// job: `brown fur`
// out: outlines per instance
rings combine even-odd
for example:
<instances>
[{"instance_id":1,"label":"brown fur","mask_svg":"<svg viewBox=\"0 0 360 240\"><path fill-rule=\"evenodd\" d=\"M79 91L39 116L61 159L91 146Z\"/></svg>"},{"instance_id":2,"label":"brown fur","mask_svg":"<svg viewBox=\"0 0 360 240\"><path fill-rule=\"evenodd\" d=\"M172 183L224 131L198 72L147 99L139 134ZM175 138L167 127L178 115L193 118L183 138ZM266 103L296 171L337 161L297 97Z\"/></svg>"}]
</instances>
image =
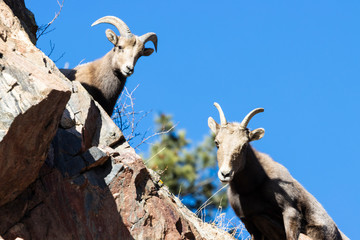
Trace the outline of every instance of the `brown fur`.
<instances>
[{"instance_id":1,"label":"brown fur","mask_svg":"<svg viewBox=\"0 0 360 240\"><path fill-rule=\"evenodd\" d=\"M104 109L109 115L111 115L117 100L125 85L127 77L133 74L135 65L138 59L142 56L148 56L152 54L154 50L150 48L145 48L143 43L138 36L134 35L127 37L116 36L110 29L106 33L109 40L114 44L114 48L103 57L92 62L77 66L75 69L59 69L65 76L71 80L76 80L82 83L82 84L90 94Z\"/></svg>"},{"instance_id":2,"label":"brown fur","mask_svg":"<svg viewBox=\"0 0 360 240\"><path fill-rule=\"evenodd\" d=\"M224 182L229 182L228 197L231 205L238 217L242 220L254 240L288 239L297 240L301 233L313 239L320 239L333 240L348 239L337 227L334 222L319 202L299 183L293 178L285 167L271 159L268 155L259 152L253 149L249 143L251 141L261 139L264 133L264 129L256 129L252 131L243 127L238 123L228 123L225 125L218 125L210 116L209 121L209 126L216 135L215 141L218 146L218 150L217 155L219 167L219 178Z\"/></svg>"}]
</instances>

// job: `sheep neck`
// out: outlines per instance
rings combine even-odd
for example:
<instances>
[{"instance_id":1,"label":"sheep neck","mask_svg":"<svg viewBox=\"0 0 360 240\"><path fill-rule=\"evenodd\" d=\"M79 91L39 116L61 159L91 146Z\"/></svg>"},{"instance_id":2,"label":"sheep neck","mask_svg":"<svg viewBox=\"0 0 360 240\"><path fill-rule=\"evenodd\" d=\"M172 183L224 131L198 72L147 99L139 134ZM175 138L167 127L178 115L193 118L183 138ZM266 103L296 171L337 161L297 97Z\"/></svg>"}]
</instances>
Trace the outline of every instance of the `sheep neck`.
<instances>
[{"instance_id":1,"label":"sheep neck","mask_svg":"<svg viewBox=\"0 0 360 240\"><path fill-rule=\"evenodd\" d=\"M236 172L233 179L230 183L230 187L234 190L239 193L250 193L254 191L261 186L267 177L267 176L256 154L254 149L249 145L245 151L245 164L244 168L240 171Z\"/></svg>"},{"instance_id":2,"label":"sheep neck","mask_svg":"<svg viewBox=\"0 0 360 240\"><path fill-rule=\"evenodd\" d=\"M87 89L93 96L104 108L106 112L107 112L110 116L116 103L118 97L125 85L127 78L121 74L119 70L114 70L112 67L113 51L108 52L103 58L97 60L92 63L93 69L96 73L95 75L95 79L93 79L94 88L91 86L87 87Z\"/></svg>"},{"instance_id":3,"label":"sheep neck","mask_svg":"<svg viewBox=\"0 0 360 240\"><path fill-rule=\"evenodd\" d=\"M114 56L114 51L110 51L102 58L104 59L98 59L103 61L100 62L95 64L102 66L101 67L97 69L102 70L103 70L102 75L99 76L104 76L103 79L116 79L120 82L122 83L126 81L127 77L126 77L121 73L119 69L114 69L112 64ZM113 81L117 83L117 85L120 84L116 81ZM105 81L101 79L102 80L98 79L103 82Z\"/></svg>"}]
</instances>

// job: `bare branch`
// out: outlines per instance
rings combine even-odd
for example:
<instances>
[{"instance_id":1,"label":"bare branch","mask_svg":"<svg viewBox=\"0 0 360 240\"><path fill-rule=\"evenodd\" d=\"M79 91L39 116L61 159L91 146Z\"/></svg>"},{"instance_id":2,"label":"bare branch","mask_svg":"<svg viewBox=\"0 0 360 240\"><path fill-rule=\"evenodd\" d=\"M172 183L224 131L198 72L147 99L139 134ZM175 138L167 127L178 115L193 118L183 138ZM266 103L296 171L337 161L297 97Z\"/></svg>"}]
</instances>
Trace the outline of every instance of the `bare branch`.
<instances>
[{"instance_id":1,"label":"bare branch","mask_svg":"<svg viewBox=\"0 0 360 240\"><path fill-rule=\"evenodd\" d=\"M151 129L149 129L142 133L137 132L139 125L144 118L148 116L151 111L146 112L144 111L135 111L135 92L139 86L138 84L131 92L125 87L117 102L113 118L114 121L117 125L123 132L127 141L130 143L141 136L141 138L134 148L135 149L139 148L142 144L147 143L148 140L152 138L163 134L167 134L175 128L177 124L173 126L169 129L165 131L161 131L153 134L149 136L147 136Z\"/></svg>"},{"instance_id":2,"label":"bare branch","mask_svg":"<svg viewBox=\"0 0 360 240\"><path fill-rule=\"evenodd\" d=\"M37 40L43 35L44 35L54 30L55 29L48 30L48 29L59 16L62 10L64 4L64 0L60 3L59 0L57 0L57 2L59 6L59 11L56 13L55 14L54 18L47 24L40 27L38 31L39 32L40 32L37 36Z\"/></svg>"},{"instance_id":3,"label":"bare branch","mask_svg":"<svg viewBox=\"0 0 360 240\"><path fill-rule=\"evenodd\" d=\"M54 63L57 63L60 59L64 57L65 53L64 51L57 59L53 60Z\"/></svg>"},{"instance_id":4,"label":"bare branch","mask_svg":"<svg viewBox=\"0 0 360 240\"><path fill-rule=\"evenodd\" d=\"M55 47L55 45L50 39L50 52L46 55L49 57L50 59L50 57L54 51ZM57 63L60 59L64 57L65 53L64 51L56 60L53 60L54 63Z\"/></svg>"},{"instance_id":5,"label":"bare branch","mask_svg":"<svg viewBox=\"0 0 360 240\"><path fill-rule=\"evenodd\" d=\"M162 149L155 154L149 159L144 163L146 164L151 160L158 155L164 150L167 148L165 147L162 148Z\"/></svg>"},{"instance_id":6,"label":"bare branch","mask_svg":"<svg viewBox=\"0 0 360 240\"><path fill-rule=\"evenodd\" d=\"M50 39L50 44L49 42L50 46L50 51L47 55L49 58L51 56L54 50L55 46L55 43L54 45Z\"/></svg>"},{"instance_id":7,"label":"bare branch","mask_svg":"<svg viewBox=\"0 0 360 240\"><path fill-rule=\"evenodd\" d=\"M157 136L164 134L166 134L173 130L178 124L173 125L172 127L165 131L157 132L147 137L144 136L141 142L135 147L133 148L136 149L141 145L144 143L146 143L149 139L154 137Z\"/></svg>"},{"instance_id":8,"label":"bare branch","mask_svg":"<svg viewBox=\"0 0 360 240\"><path fill-rule=\"evenodd\" d=\"M228 183L226 184L222 187L210 197L203 203L195 213L196 214L198 215L207 205L209 205L208 203L210 200L212 198L218 193L226 187L228 186Z\"/></svg>"}]
</instances>

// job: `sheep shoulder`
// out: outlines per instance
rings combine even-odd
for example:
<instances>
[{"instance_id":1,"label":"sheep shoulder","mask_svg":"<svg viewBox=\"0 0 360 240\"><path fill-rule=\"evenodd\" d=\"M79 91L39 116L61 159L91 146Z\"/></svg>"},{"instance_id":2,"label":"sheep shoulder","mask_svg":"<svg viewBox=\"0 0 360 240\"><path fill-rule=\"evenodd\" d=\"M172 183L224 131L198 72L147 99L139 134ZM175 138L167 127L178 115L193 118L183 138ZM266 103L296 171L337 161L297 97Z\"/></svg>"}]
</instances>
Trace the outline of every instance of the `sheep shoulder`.
<instances>
[{"instance_id":1,"label":"sheep shoulder","mask_svg":"<svg viewBox=\"0 0 360 240\"><path fill-rule=\"evenodd\" d=\"M266 179L262 187L261 191L266 192L263 194L271 194L272 197L275 197L276 202L281 208L285 208L290 206L297 208L300 212L302 207L309 207L301 205L308 205L307 202L311 202L310 206L311 205L317 205L313 207L319 207L319 204L315 198L293 177L288 170L288 169L281 164L273 160L269 155L259 152L255 151L255 154L266 175Z\"/></svg>"},{"instance_id":2,"label":"sheep shoulder","mask_svg":"<svg viewBox=\"0 0 360 240\"><path fill-rule=\"evenodd\" d=\"M276 204L279 206L282 213L289 209L293 209L295 211L305 220L306 224L303 230L306 235L314 237L322 238L324 237L319 235L319 228L326 228L327 239L347 239L338 229L335 223L323 207L312 194L305 189L289 172L283 165L271 159L269 155L257 152L258 158L268 177L268 181L266 181L262 190L267 199L274 199ZM271 188L271 192L267 191ZM342 238L339 236L343 235Z\"/></svg>"},{"instance_id":3,"label":"sheep shoulder","mask_svg":"<svg viewBox=\"0 0 360 240\"><path fill-rule=\"evenodd\" d=\"M89 93L104 109L110 116L118 97L126 82L126 78L120 74L116 74L111 67L112 55L111 51L103 57L95 61L79 65L73 69L61 69L61 71L66 77L72 81L76 80L80 82L83 86Z\"/></svg>"}]
</instances>

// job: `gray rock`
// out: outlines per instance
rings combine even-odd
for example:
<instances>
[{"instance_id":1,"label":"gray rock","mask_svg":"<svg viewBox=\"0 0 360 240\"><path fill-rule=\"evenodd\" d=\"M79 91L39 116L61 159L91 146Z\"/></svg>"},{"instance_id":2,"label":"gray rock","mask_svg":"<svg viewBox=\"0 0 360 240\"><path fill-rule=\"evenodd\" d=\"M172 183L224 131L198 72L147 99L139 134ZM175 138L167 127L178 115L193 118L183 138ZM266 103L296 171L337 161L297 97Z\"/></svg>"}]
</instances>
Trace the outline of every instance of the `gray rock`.
<instances>
[{"instance_id":1,"label":"gray rock","mask_svg":"<svg viewBox=\"0 0 360 240\"><path fill-rule=\"evenodd\" d=\"M72 112L68 112L70 111L67 109L65 109L62 115L60 123L60 126L65 129L69 129L73 127L75 127L75 121L74 116Z\"/></svg>"},{"instance_id":2,"label":"gray rock","mask_svg":"<svg viewBox=\"0 0 360 240\"><path fill-rule=\"evenodd\" d=\"M95 128L92 141L92 146L113 146L123 141L124 137L120 130L97 102L95 102L92 98L82 86L78 81L72 82L73 88L72 86L73 91L70 99L66 109L70 114L74 116L75 123L75 127L74 127L77 132L81 133L86 121L90 116L96 121L88 122L96 127L90 126L90 128ZM93 108L91 103L94 103L99 110L98 116L92 116L97 111L89 111ZM75 129L69 129L69 131L73 131Z\"/></svg>"},{"instance_id":3,"label":"gray rock","mask_svg":"<svg viewBox=\"0 0 360 240\"><path fill-rule=\"evenodd\" d=\"M51 142L56 132L60 118L70 97L70 92L67 86L55 75L50 75L47 68L43 65L36 65L27 57L42 58L43 54L21 33L21 25L16 21L11 22L7 17L11 17L11 12L7 11L4 2L0 2L0 10L2 13L0 17L0 32L7 32L6 42L0 37L0 50L1 54L0 63L1 68L0 75L0 176L0 206L14 199L36 179L39 173L40 168L44 162Z\"/></svg>"},{"instance_id":4,"label":"gray rock","mask_svg":"<svg viewBox=\"0 0 360 240\"><path fill-rule=\"evenodd\" d=\"M0 239L190 239L233 239L227 233L203 222L182 205L180 201L159 184L159 179L150 175L141 159L125 140L121 132L100 106L95 102L78 82L68 82L51 61L33 45L16 17L4 1L0 2L0 115L0 194ZM8 0L20 18L26 13L22 12L23 0ZM32 29L30 20L27 27Z\"/></svg>"}]
</instances>

